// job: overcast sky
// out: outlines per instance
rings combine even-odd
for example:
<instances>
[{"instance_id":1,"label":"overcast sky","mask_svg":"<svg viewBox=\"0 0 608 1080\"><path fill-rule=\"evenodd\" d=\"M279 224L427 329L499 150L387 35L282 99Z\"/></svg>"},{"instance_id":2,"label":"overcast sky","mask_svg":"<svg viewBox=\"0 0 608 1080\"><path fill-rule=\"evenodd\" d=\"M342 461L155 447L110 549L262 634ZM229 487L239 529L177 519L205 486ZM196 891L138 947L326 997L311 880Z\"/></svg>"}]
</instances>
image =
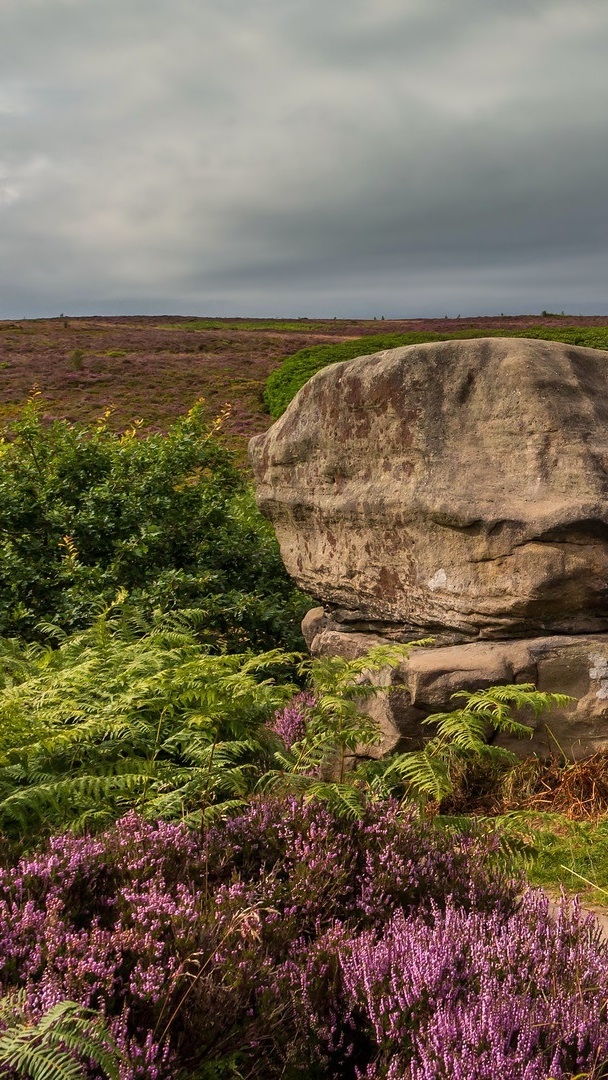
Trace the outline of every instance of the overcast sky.
<instances>
[{"instance_id":1,"label":"overcast sky","mask_svg":"<svg viewBox=\"0 0 608 1080\"><path fill-rule=\"evenodd\" d=\"M128 313L392 317L533 312L608 313L608 0L0 0L0 317Z\"/></svg>"}]
</instances>

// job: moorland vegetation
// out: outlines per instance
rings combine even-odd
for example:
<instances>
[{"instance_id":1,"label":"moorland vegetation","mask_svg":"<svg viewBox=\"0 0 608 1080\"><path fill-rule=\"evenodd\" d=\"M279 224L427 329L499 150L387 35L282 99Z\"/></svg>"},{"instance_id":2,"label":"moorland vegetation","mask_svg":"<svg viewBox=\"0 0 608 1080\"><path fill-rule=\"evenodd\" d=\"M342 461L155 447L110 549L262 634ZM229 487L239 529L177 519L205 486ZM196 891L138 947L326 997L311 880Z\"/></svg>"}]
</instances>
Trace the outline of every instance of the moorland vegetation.
<instances>
[{"instance_id":1,"label":"moorland vegetation","mask_svg":"<svg viewBox=\"0 0 608 1080\"><path fill-rule=\"evenodd\" d=\"M378 735L365 710L365 668L385 669L412 646L382 649L358 662L304 657L298 623L309 602L285 576L272 530L258 514L225 411L215 422L201 403L157 432L149 424L121 426L104 410L95 422L49 421L49 401L36 394L9 417L0 447L0 832L3 848L0 870L0 1075L36 1080L117 1077L121 1080L330 1080L542 1080L608 1076L608 946L574 902L564 900L557 917L530 880L554 890L565 879L602 890L608 865L607 763L518 762L485 742L487 724L526 736L526 720L555 700L530 686L500 687L462 697L452 712L429 718L426 749L351 768L354 748L372 744ZM333 362L362 351L360 342L323 341L313 361ZM184 329L164 321L162 334L228 333L224 323ZM313 333L338 338L345 327L317 323ZM594 327L595 347L608 347L608 328ZM297 321L283 330L290 338L302 332ZM87 350L71 364L89 364Z\"/></svg>"}]
</instances>

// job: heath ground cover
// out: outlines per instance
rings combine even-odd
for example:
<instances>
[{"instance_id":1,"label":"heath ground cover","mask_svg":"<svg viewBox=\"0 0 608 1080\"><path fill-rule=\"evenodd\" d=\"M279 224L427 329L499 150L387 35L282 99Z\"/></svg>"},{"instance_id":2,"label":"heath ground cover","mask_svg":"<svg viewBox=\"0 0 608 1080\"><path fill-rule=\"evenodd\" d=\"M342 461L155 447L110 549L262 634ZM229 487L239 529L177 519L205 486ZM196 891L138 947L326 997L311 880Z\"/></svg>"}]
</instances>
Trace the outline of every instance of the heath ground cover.
<instances>
[{"instance_id":1,"label":"heath ground cover","mask_svg":"<svg viewBox=\"0 0 608 1080\"><path fill-rule=\"evenodd\" d=\"M372 804L354 821L294 798L255 800L245 813L200 833L179 824L148 823L133 813L96 837L57 836L45 849L0 873L2 990L24 984L33 1019L66 998L100 1010L123 1055L121 1078L170 1078L185 1076L451 1078L562 1078L584 1070L598 1078L608 1051L608 955L593 926L568 906L552 921L542 895L522 894L522 883L505 872L495 841L439 830L389 801Z\"/></svg>"},{"instance_id":2,"label":"heath ground cover","mask_svg":"<svg viewBox=\"0 0 608 1080\"><path fill-rule=\"evenodd\" d=\"M205 398L206 418L211 421L228 402L232 410L225 429L243 462L247 438L266 429L270 422L262 396L267 378L288 357L311 346L329 345L378 333L448 333L471 330L479 332L519 330L542 325L558 331L566 325L589 329L605 324L604 318L546 315L540 316L419 320L199 319L159 316L155 317L69 318L0 322L0 418L12 418L35 384L42 391L47 417L89 422L94 421L110 407L115 410L107 423L115 430L125 429L135 418L142 418L144 428L164 430L199 398Z\"/></svg>"},{"instance_id":3,"label":"heath ground cover","mask_svg":"<svg viewBox=\"0 0 608 1080\"><path fill-rule=\"evenodd\" d=\"M245 438L270 424L261 396L267 377L285 356L322 347L324 362L360 352L365 335L422 334L524 332L604 346L604 321L546 315L541 319L342 322L338 320L61 319L0 324L1 409L6 423L0 455L0 1076L33 1080L305 1080L600 1080L608 1076L608 947L593 923L565 900L556 918L543 895L528 889L522 868L545 885L591 879L601 888L608 864L605 824L608 767L600 760L575 773L562 763L528 768L529 783L506 754L484 743L487 724L525 735L527 719L554 699L527 686L488 688L432 720L425 749L347 771L355 748L372 744L378 733L361 705L368 692L364 669L398 662L390 649L356 661L301 661L299 621L308 604L283 571L274 535L257 512L241 461ZM22 404L35 381L44 393Z\"/></svg>"},{"instance_id":4,"label":"heath ground cover","mask_svg":"<svg viewBox=\"0 0 608 1080\"><path fill-rule=\"evenodd\" d=\"M176 823L146 822L133 813L95 837L56 836L45 849L0 872L0 980L5 994L17 985L25 987L28 1011L33 1021L57 1003L69 999L100 1012L119 1050L119 1074L123 1080L187 1077L331 1077L406 1080L542 1080L575 1075L601 1078L608 1053L608 950L592 924L567 904L553 920L542 895L528 892L505 869L496 840L439 829L391 801L369 803L360 817L351 820L315 803L292 797L255 799L244 813L201 832Z\"/></svg>"}]
</instances>

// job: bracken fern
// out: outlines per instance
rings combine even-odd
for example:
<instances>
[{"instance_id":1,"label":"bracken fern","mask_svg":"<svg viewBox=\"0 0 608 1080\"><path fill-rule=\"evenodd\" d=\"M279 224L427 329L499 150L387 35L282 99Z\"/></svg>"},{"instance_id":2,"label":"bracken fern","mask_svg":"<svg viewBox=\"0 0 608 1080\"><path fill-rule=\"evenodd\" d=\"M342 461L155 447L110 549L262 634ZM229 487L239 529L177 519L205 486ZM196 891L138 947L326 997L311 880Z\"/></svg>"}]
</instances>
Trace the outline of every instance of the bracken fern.
<instances>
[{"instance_id":1,"label":"bracken fern","mask_svg":"<svg viewBox=\"0 0 608 1080\"><path fill-rule=\"evenodd\" d=\"M94 1010L84 1008L76 1002L64 1000L52 1006L38 1020L33 1020L28 1012L26 992L13 990L0 1000L0 1071L5 1075L7 1068L14 1076L28 1080L84 1080L89 1073L85 1062L95 1063L109 1080L118 1080L120 1054L103 1020Z\"/></svg>"}]
</instances>

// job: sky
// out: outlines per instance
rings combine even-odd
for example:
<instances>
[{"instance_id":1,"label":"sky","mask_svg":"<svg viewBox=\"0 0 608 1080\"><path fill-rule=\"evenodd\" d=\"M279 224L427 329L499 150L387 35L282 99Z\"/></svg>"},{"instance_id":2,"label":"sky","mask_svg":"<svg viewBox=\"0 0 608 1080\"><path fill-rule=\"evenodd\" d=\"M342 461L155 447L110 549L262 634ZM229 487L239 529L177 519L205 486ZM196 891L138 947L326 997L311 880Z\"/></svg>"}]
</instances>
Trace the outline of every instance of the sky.
<instances>
[{"instance_id":1,"label":"sky","mask_svg":"<svg viewBox=\"0 0 608 1080\"><path fill-rule=\"evenodd\" d=\"M181 314L221 316L402 318L553 311L577 314L608 314L608 0L59 0L0 0L0 318L90 314Z\"/></svg>"}]
</instances>

